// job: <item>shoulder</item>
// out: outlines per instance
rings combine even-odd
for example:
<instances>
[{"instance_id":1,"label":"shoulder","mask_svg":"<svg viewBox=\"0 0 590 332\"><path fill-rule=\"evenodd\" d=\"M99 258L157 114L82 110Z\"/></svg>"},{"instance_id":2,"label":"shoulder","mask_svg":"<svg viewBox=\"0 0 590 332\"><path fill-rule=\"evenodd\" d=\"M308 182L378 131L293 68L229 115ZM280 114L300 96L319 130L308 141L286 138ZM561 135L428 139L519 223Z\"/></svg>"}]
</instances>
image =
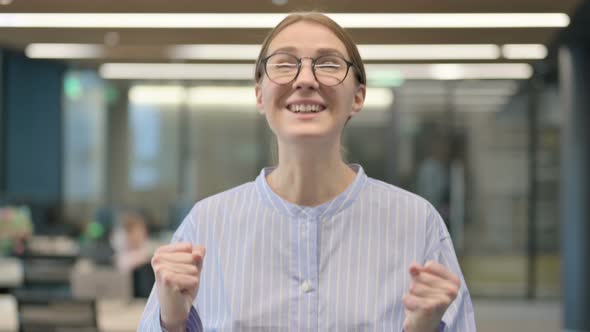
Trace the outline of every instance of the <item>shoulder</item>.
<instances>
[{"instance_id":1,"label":"shoulder","mask_svg":"<svg viewBox=\"0 0 590 332\"><path fill-rule=\"evenodd\" d=\"M196 213L206 213L215 208L227 204L236 200L243 199L247 196L258 195L257 190L256 192L255 182L248 182L208 197L201 200L196 203L191 211L191 214Z\"/></svg>"},{"instance_id":2,"label":"shoulder","mask_svg":"<svg viewBox=\"0 0 590 332\"><path fill-rule=\"evenodd\" d=\"M394 203L407 207L417 207L429 211L433 210L435 208L426 199L416 194L391 184L373 178L367 177L367 184L365 194L367 196L375 197L380 200L385 202Z\"/></svg>"},{"instance_id":3,"label":"shoulder","mask_svg":"<svg viewBox=\"0 0 590 332\"><path fill-rule=\"evenodd\" d=\"M434 206L424 198L418 195L398 187L373 178L368 178L368 183L364 195L369 198L374 206L387 211L391 211L394 215L407 217L401 219L405 222L412 221L424 229L429 237L436 238L441 238L448 237L448 232L440 215Z\"/></svg>"},{"instance_id":4,"label":"shoulder","mask_svg":"<svg viewBox=\"0 0 590 332\"><path fill-rule=\"evenodd\" d=\"M211 222L217 220L217 217L227 211L229 205L245 199L249 196L258 195L254 182L249 182L238 186L205 198L195 203L186 216L176 231L174 237L179 238L192 239L191 236L196 236L197 230L203 227L208 227L214 223Z\"/></svg>"}]
</instances>

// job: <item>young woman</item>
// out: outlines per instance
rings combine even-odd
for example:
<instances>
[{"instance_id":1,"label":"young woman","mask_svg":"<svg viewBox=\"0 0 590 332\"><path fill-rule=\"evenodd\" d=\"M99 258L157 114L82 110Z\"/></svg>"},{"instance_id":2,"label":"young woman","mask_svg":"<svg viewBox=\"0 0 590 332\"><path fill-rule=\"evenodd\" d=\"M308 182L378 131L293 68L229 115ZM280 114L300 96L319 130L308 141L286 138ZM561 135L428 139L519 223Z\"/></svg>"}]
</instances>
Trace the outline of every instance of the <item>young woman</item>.
<instances>
[{"instance_id":1,"label":"young woman","mask_svg":"<svg viewBox=\"0 0 590 332\"><path fill-rule=\"evenodd\" d=\"M175 233L172 244L159 248L152 260L157 279L139 327L139 331L230 331L465 331L475 331L472 304L444 223L433 207L422 198L393 186L368 177L360 165L346 165L340 155L342 132L347 122L361 111L365 97L365 72L357 48L347 33L331 19L319 13L297 13L290 15L272 30L264 42L256 66L256 97L258 110L267 120L278 141L279 159L277 167L264 168L254 181L198 202Z\"/></svg>"}]
</instances>

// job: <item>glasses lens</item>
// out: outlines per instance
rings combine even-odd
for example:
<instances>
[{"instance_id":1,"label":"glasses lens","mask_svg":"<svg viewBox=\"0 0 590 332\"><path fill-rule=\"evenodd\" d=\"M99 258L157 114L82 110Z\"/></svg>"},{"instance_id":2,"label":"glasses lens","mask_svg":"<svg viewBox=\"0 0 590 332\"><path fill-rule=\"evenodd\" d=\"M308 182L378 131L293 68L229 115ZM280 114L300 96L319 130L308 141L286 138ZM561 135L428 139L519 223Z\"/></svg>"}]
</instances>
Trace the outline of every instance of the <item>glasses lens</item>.
<instances>
[{"instance_id":1,"label":"glasses lens","mask_svg":"<svg viewBox=\"0 0 590 332\"><path fill-rule=\"evenodd\" d=\"M347 74L348 69L348 65L346 61L342 58L338 56L328 55L317 58L315 65L315 74L318 81L322 84L330 86L336 85L343 81Z\"/></svg>"},{"instance_id":2,"label":"glasses lens","mask_svg":"<svg viewBox=\"0 0 590 332\"><path fill-rule=\"evenodd\" d=\"M278 84L285 84L290 82L294 79L297 74L298 68L298 59L294 56L288 54L278 53L269 57L266 62L266 72L270 80Z\"/></svg>"}]
</instances>

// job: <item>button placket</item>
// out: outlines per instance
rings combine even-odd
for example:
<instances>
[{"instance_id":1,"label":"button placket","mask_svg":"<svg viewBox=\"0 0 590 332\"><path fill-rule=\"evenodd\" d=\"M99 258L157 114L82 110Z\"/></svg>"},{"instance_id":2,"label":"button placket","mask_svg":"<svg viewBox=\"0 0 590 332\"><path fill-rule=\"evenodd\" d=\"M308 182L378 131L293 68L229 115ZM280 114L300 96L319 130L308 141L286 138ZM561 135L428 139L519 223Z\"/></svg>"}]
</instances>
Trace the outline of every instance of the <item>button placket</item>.
<instances>
[{"instance_id":1,"label":"button placket","mask_svg":"<svg viewBox=\"0 0 590 332\"><path fill-rule=\"evenodd\" d=\"M307 293L311 291L312 287L311 282L308 280L306 280L301 283L300 288L301 293Z\"/></svg>"}]
</instances>

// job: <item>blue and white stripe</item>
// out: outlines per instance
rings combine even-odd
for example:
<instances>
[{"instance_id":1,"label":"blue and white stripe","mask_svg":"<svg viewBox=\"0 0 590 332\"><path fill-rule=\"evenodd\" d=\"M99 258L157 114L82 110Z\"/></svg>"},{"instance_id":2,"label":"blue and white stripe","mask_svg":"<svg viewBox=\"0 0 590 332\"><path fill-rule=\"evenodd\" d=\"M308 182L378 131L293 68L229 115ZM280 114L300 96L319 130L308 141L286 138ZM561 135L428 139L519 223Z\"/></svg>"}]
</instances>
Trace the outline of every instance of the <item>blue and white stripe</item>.
<instances>
[{"instance_id":1,"label":"blue and white stripe","mask_svg":"<svg viewBox=\"0 0 590 332\"><path fill-rule=\"evenodd\" d=\"M473 308L447 231L441 218L432 206L422 198L396 187L368 177L359 165L351 165L358 175L348 189L332 200L316 207L303 207L287 202L272 191L264 178L273 168L264 168L256 180L198 202L173 236L173 242L182 241L205 245L207 249L199 293L191 311L189 330L222 331L402 331L404 308L401 300L409 286L408 268L411 262L425 263L429 259L437 260L462 278L463 283L458 297L444 315L445 331L475 331ZM151 291L138 331L161 331L156 293Z\"/></svg>"}]
</instances>

